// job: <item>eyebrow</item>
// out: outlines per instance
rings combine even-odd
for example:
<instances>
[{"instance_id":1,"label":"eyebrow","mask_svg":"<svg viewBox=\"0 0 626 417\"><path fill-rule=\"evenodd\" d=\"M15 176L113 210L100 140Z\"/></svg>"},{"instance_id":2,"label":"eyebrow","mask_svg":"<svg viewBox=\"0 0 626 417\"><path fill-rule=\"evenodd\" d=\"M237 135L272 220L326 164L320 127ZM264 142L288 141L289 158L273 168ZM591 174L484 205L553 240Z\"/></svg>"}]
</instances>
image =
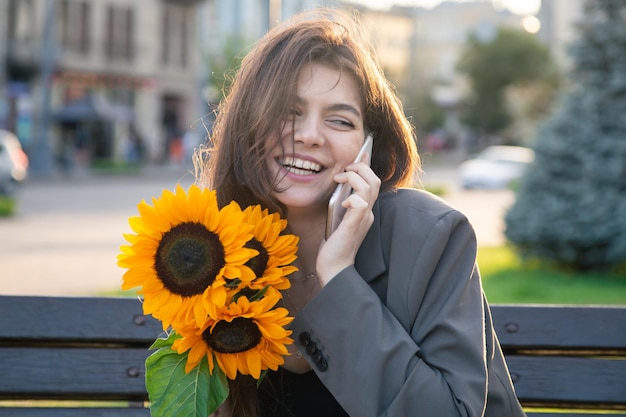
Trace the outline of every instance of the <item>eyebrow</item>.
<instances>
[{"instance_id":1,"label":"eyebrow","mask_svg":"<svg viewBox=\"0 0 626 417\"><path fill-rule=\"evenodd\" d=\"M346 111L352 113L357 117L361 117L361 113L359 109L351 104L345 103L335 103L325 108L329 111ZM299 104L305 104L306 100L301 97L297 96L295 101Z\"/></svg>"}]
</instances>

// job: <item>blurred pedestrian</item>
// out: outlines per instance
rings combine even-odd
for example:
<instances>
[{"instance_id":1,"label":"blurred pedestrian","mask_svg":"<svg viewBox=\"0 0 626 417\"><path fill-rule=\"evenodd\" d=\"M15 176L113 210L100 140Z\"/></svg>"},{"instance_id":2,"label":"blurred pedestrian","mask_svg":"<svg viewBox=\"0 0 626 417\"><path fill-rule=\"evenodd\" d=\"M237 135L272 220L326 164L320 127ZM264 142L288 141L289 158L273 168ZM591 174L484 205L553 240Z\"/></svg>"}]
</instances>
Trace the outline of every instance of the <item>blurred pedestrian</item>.
<instances>
[{"instance_id":1,"label":"blurred pedestrian","mask_svg":"<svg viewBox=\"0 0 626 417\"><path fill-rule=\"evenodd\" d=\"M144 151L145 147L143 139L139 132L134 124L130 124L128 128L127 147L127 162L131 164L138 164L142 162L144 157Z\"/></svg>"}]
</instances>

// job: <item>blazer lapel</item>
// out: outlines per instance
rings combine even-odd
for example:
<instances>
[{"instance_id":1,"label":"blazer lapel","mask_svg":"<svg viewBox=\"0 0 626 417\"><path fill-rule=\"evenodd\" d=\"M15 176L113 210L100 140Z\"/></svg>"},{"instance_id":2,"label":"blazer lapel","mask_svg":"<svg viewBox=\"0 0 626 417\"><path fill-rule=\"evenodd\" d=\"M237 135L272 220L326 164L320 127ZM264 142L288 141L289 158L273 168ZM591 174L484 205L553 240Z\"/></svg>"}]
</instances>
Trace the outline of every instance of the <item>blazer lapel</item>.
<instances>
[{"instance_id":1,"label":"blazer lapel","mask_svg":"<svg viewBox=\"0 0 626 417\"><path fill-rule=\"evenodd\" d=\"M380 220L380 207L378 199L372 209L375 219L362 244L356 256L355 263L355 267L366 282L369 282L383 273L387 271L387 268L382 247L382 238Z\"/></svg>"}]
</instances>

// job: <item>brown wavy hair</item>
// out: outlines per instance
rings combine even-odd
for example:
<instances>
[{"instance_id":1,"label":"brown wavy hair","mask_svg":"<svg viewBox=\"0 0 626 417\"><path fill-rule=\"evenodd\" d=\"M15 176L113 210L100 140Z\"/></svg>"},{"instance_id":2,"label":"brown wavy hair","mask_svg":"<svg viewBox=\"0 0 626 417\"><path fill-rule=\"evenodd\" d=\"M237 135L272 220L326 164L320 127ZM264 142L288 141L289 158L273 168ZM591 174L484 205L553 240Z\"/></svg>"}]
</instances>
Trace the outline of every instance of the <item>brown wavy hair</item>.
<instances>
[{"instance_id":1,"label":"brown wavy hair","mask_svg":"<svg viewBox=\"0 0 626 417\"><path fill-rule=\"evenodd\" d=\"M361 91L365 130L374 133L371 167L382 182L381 191L412 185L420 165L413 128L407 119L394 88L385 77L370 47L359 32L357 17L335 9L322 8L299 14L267 33L244 59L231 87L229 95L220 103L215 124L207 146L203 150L208 156L196 158L197 177L200 184L216 189L219 203L223 205L235 200L243 207L254 204L259 204L285 215L284 209L273 196L277 181L266 164L266 138L271 135L279 136L283 126L284 116L295 101L298 75L302 67L311 63L318 63L335 68L353 77Z\"/></svg>"}]
</instances>

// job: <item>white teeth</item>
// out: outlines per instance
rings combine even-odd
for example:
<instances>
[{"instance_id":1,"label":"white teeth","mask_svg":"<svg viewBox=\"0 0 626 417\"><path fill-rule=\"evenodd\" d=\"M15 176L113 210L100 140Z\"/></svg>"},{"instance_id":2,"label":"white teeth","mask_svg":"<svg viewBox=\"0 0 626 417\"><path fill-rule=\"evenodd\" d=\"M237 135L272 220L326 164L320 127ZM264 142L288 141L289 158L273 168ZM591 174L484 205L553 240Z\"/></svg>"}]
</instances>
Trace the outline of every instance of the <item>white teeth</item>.
<instances>
[{"instance_id":1,"label":"white teeth","mask_svg":"<svg viewBox=\"0 0 626 417\"><path fill-rule=\"evenodd\" d=\"M286 167L286 168L288 171L301 176L310 175L312 174L312 172L308 170L299 169L294 167Z\"/></svg>"},{"instance_id":2,"label":"white teeth","mask_svg":"<svg viewBox=\"0 0 626 417\"><path fill-rule=\"evenodd\" d=\"M297 173L301 175L309 174L310 171L319 172L323 168L319 164L306 160L304 160L288 156L283 158L279 161L284 167L288 169L292 172Z\"/></svg>"}]
</instances>

